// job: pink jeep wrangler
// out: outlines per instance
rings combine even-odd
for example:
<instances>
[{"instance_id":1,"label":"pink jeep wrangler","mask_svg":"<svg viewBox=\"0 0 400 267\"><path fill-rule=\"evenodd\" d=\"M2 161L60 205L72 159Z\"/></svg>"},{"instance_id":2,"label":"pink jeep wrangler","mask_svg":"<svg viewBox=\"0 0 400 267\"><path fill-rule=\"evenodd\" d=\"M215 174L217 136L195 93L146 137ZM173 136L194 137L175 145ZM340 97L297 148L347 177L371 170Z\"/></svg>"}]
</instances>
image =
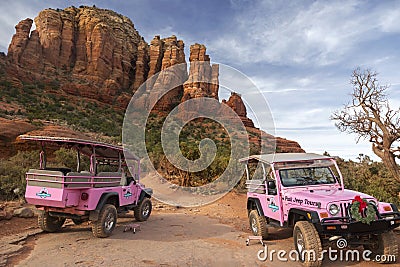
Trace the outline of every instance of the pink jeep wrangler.
<instances>
[{"instance_id":1,"label":"pink jeep wrangler","mask_svg":"<svg viewBox=\"0 0 400 267\"><path fill-rule=\"evenodd\" d=\"M308 266L320 266L323 260L319 257L312 259L301 258L302 251L315 251L318 256L324 247L335 245L339 248L362 245L377 255L398 255L398 248L395 235L392 230L400 225L400 213L394 204L379 202L371 196L344 188L343 178L334 158L310 153L278 153L276 154L255 155L239 160L246 164L247 182L247 207L250 225L253 234L267 238L269 226L288 227L293 227L293 235L295 248L300 255L300 259Z\"/></svg>"},{"instance_id":2,"label":"pink jeep wrangler","mask_svg":"<svg viewBox=\"0 0 400 267\"><path fill-rule=\"evenodd\" d=\"M40 154L40 169L30 169L26 175L27 183L25 197L28 203L33 204L42 211L38 217L38 223L42 230L49 232L54 232L60 230L67 217L72 219L75 224L80 224L85 221L91 221L93 235L97 237L109 237L117 224L117 213L123 213L133 209L136 220L144 221L149 218L152 207L151 198L152 190L139 183L140 159L133 155L125 159L122 147L108 144L78 139L21 135L19 139L39 142L43 148ZM48 167L44 145L76 149L77 153L77 169L73 170L63 167ZM90 166L89 170L81 170L84 163L80 160L83 155L88 157ZM135 162L136 169L130 171L133 177L128 176L126 161ZM98 171L104 168L108 171Z\"/></svg>"}]
</instances>

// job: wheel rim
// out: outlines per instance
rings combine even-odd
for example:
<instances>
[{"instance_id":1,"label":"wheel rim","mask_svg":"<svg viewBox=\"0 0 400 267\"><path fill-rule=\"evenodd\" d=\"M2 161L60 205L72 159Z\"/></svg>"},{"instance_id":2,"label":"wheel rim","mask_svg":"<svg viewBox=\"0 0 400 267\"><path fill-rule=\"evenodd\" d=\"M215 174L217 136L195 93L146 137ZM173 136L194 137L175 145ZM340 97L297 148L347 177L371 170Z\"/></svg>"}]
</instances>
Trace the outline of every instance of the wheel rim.
<instances>
[{"instance_id":1,"label":"wheel rim","mask_svg":"<svg viewBox=\"0 0 400 267\"><path fill-rule=\"evenodd\" d=\"M301 231L297 231L296 238L296 245L297 249L300 254L301 257L301 253L304 249L304 242L303 233L302 235Z\"/></svg>"},{"instance_id":2,"label":"wheel rim","mask_svg":"<svg viewBox=\"0 0 400 267\"><path fill-rule=\"evenodd\" d=\"M104 226L105 224L105 228L107 231L111 230L115 222L115 221L114 217L112 213L109 213L106 218L105 221Z\"/></svg>"},{"instance_id":3,"label":"wheel rim","mask_svg":"<svg viewBox=\"0 0 400 267\"><path fill-rule=\"evenodd\" d=\"M251 220L251 227L254 234L258 234L258 228L256 218L253 217Z\"/></svg>"},{"instance_id":4,"label":"wheel rim","mask_svg":"<svg viewBox=\"0 0 400 267\"><path fill-rule=\"evenodd\" d=\"M150 205L148 203L144 203L146 204L144 205L142 211L142 215L143 217L147 217L149 215L150 211Z\"/></svg>"}]
</instances>

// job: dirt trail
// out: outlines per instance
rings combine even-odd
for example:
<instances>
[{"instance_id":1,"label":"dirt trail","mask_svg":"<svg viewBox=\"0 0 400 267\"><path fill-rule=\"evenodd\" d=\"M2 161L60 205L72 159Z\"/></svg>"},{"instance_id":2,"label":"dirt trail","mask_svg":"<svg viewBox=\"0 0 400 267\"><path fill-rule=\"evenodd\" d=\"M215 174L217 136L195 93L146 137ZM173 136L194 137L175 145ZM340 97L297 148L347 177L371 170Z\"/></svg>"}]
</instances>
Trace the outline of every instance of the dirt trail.
<instances>
[{"instance_id":1,"label":"dirt trail","mask_svg":"<svg viewBox=\"0 0 400 267\"><path fill-rule=\"evenodd\" d=\"M23 254L8 260L8 265L29 266L155 266L281 266L303 266L297 262L280 262L275 258L273 262L267 261L263 262L257 259L257 253L263 248L261 244L253 240L249 247L244 244L249 233L245 207L246 195L231 193L215 203L200 208L184 209L178 209L155 202L154 212L148 221L141 223L141 230L134 234L130 232L123 232L124 226L134 221L132 214L118 219L118 225L111 237L103 239L93 238L89 225L75 226L71 223L67 224L61 232L52 234L46 233L37 235L35 239L27 242L34 250L23 250ZM283 249L287 251L294 248L291 229L272 229L270 239L266 241L269 251ZM372 262L350 263L324 261L324 266L353 266L357 267L374 266L382 266ZM400 266L397 264L389 266Z\"/></svg>"}]
</instances>

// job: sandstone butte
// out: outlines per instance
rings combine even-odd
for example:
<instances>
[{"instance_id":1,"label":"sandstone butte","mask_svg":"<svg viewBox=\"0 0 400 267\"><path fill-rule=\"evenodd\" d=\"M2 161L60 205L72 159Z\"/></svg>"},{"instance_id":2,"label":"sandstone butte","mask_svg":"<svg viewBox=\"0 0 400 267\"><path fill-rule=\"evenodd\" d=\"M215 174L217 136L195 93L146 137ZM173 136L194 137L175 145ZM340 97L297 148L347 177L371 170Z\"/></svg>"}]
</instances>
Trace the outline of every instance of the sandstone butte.
<instances>
[{"instance_id":1,"label":"sandstone butte","mask_svg":"<svg viewBox=\"0 0 400 267\"><path fill-rule=\"evenodd\" d=\"M184 49L184 42L175 36L164 38L155 36L149 45L135 28L130 19L113 11L92 7L83 6L61 9L46 9L40 12L34 20L28 18L19 22L15 27L16 31L9 46L7 55L0 55L0 67L12 84L17 87L23 82L43 81L44 83L58 81L60 93L95 100L121 109L125 109L131 97L146 80L160 71L177 64L187 64ZM176 88L160 99L154 109L155 112L167 113L179 103L193 98L208 97L218 100L219 84L219 65L211 64L204 45L196 43L190 46L189 71L185 68L167 77L159 77L146 84L147 91L164 85L174 79L181 80L183 85ZM18 135L34 130L40 130L44 133L52 134L54 127L46 127L40 129L24 121L11 121L15 126L11 132L8 128L10 121L0 119L0 149L10 151L2 156L12 153L9 143ZM258 136L249 138L252 143L260 143L260 135L264 134L270 138L275 138L256 128L252 120L248 118L246 108L239 94L233 93L229 99L221 101L234 110L243 122L248 131ZM276 139L278 151L287 152L304 152L297 142L277 137ZM33 22L37 28L32 30ZM60 129L56 127L58 134ZM69 135L75 135L69 131Z\"/></svg>"}]
</instances>

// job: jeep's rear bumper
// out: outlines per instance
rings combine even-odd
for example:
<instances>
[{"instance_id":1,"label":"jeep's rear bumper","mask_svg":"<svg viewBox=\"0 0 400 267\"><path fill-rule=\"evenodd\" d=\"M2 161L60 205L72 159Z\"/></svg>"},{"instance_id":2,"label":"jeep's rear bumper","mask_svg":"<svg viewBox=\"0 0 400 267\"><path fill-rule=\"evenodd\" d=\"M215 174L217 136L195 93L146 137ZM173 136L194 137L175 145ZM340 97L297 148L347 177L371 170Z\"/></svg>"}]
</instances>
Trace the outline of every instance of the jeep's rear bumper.
<instances>
[{"instance_id":1,"label":"jeep's rear bumper","mask_svg":"<svg viewBox=\"0 0 400 267\"><path fill-rule=\"evenodd\" d=\"M393 212L391 213L381 214L380 219L373 221L369 224L368 224L353 220L348 217L335 217L322 219L321 222L316 224L317 231L321 234L329 235L346 236L358 236L372 234L379 234L393 229L400 226L400 212Z\"/></svg>"}]
</instances>

